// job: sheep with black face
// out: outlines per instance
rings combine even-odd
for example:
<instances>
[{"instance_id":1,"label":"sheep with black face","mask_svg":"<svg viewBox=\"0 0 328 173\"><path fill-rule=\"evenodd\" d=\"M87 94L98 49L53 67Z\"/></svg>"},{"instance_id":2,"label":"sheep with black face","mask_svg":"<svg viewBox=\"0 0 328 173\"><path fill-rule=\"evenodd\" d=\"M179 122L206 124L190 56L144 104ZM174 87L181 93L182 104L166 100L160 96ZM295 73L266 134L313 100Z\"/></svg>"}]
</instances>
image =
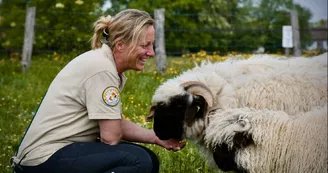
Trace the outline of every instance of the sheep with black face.
<instances>
[{"instance_id":1,"label":"sheep with black face","mask_svg":"<svg viewBox=\"0 0 328 173\"><path fill-rule=\"evenodd\" d=\"M213 106L214 97L211 93L208 88L201 83L197 82L186 82L179 85L180 93L173 97L169 99L160 101L158 99L156 106L152 106L150 111L151 113L150 117L154 117L154 130L156 134L160 139L165 140L172 138L178 139L182 139L186 137L190 138L194 134L201 134L204 129L204 123L203 118L207 112L209 107ZM195 128L191 129L187 128L194 126ZM198 123L198 125L194 125Z\"/></svg>"},{"instance_id":2,"label":"sheep with black face","mask_svg":"<svg viewBox=\"0 0 328 173\"><path fill-rule=\"evenodd\" d=\"M186 138L190 139L201 147L205 147L204 142L205 131L209 123L209 115L221 110L232 108L239 108L246 107L260 109L267 109L277 111L284 111L292 116L296 116L301 112L306 112L317 106L321 107L327 103L327 62L315 60L301 59L264 61L260 59L255 59L225 62L221 63L205 63L185 72L178 76L163 83L154 93L149 118L154 118L154 130L160 139L167 139L171 138L182 139ZM210 151L205 148L209 155L212 156ZM222 151L228 148L223 146Z\"/></svg>"}]
</instances>

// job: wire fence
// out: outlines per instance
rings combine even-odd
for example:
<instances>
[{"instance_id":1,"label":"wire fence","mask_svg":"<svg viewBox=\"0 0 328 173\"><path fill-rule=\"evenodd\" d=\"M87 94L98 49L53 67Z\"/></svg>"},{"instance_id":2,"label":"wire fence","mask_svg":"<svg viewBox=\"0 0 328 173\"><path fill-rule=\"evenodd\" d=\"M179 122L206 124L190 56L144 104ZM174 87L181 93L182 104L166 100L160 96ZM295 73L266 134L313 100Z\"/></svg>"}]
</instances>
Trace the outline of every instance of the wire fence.
<instances>
[{"instance_id":1,"label":"wire fence","mask_svg":"<svg viewBox=\"0 0 328 173\"><path fill-rule=\"evenodd\" d=\"M275 50L283 50L281 42L282 36L282 26L272 27L264 27L258 28L250 26L244 26L238 27L234 26L234 21L230 21L231 27L218 29L205 27L175 27L175 24L165 23L165 32L166 38L171 37L171 39L165 39L166 55L180 55L186 53L192 53L204 50L209 53L218 52L225 53L231 51L240 51L253 53L258 51ZM92 25L96 16L92 20L88 21L89 25L80 25L76 24L72 26L69 25L58 27L45 26L42 20L37 20L35 26L35 40L33 51L34 54L41 53L49 53L53 52L66 53L74 51L80 53L87 51L90 47L90 39L93 33ZM0 25L0 34L5 35L10 32L15 32L15 36L1 40L3 45L7 42L17 42L11 46L0 46L0 53L9 56L13 53L22 53L24 33L24 25L13 26L11 23L7 25ZM307 43L302 46L302 49L311 48L312 43L317 44L311 49L323 50L327 50L327 27L323 28L301 28L298 30L302 33L306 32L310 34L311 38L307 40ZM67 16L73 19L78 18L83 18L84 16L97 15L89 12L75 12L53 11L49 11L42 9L37 11L36 16ZM164 14L169 17L173 17L177 19L190 21L194 18L201 16L210 17L217 17L223 15L218 13L191 13L174 12ZM269 36L281 41L269 42L264 45L249 44L253 41L255 42L263 35ZM80 38L73 38L77 36L73 34L71 36L66 34L64 39L57 36L47 35L47 33L64 33L70 31L85 35ZM229 40L231 33L240 36L248 36L248 40L243 43ZM323 35L323 39L318 39L317 35ZM43 41L43 47L37 46ZM206 37L207 41L202 40L202 37ZM225 14L225 16L231 16L234 14ZM26 15L22 11L21 16ZM176 36L176 39L172 39L172 36ZM265 48L260 50L259 47ZM225 40L221 39L225 36ZM224 42L231 41L228 43ZM46 36L46 38L41 38Z\"/></svg>"}]
</instances>

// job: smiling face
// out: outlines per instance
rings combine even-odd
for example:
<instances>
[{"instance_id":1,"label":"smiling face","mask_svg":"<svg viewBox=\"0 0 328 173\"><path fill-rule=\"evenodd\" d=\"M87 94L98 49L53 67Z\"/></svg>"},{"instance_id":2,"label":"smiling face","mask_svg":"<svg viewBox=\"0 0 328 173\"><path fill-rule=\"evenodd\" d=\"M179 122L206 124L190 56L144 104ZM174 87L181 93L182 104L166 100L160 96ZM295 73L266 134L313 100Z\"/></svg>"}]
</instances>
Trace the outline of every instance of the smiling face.
<instances>
[{"instance_id":1,"label":"smiling face","mask_svg":"<svg viewBox=\"0 0 328 173\"><path fill-rule=\"evenodd\" d=\"M144 68L146 61L150 56L154 56L155 55L153 47L155 38L155 33L154 26L152 25L145 30L145 32L137 43L136 45L131 45L123 44L124 54L125 63L124 71L127 70L131 69L133 70L142 71Z\"/></svg>"}]
</instances>

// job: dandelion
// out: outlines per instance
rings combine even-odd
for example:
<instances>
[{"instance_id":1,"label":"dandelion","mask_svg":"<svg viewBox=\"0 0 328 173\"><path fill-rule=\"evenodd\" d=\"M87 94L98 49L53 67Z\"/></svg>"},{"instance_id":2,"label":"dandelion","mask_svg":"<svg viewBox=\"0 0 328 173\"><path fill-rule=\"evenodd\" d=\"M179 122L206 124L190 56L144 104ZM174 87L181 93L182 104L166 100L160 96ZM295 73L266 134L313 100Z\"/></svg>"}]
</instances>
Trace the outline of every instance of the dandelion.
<instances>
[{"instance_id":1,"label":"dandelion","mask_svg":"<svg viewBox=\"0 0 328 173\"><path fill-rule=\"evenodd\" d=\"M65 7L64 4L60 3L56 3L55 7L58 8L64 8Z\"/></svg>"}]
</instances>

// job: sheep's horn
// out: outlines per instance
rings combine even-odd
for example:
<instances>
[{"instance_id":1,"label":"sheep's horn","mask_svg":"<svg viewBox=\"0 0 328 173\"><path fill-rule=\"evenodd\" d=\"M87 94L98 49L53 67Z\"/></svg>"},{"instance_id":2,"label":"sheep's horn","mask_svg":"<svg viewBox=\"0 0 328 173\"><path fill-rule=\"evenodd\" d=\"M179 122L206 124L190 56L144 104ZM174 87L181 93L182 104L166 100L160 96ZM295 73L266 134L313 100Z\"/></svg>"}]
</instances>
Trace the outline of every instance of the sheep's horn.
<instances>
[{"instance_id":1,"label":"sheep's horn","mask_svg":"<svg viewBox=\"0 0 328 173\"><path fill-rule=\"evenodd\" d=\"M212 107L215 99L212 92L211 91L207 86L200 82L196 81L187 81L189 82L182 83L181 86L183 87L189 92L195 95L199 95L203 97L206 101L209 107Z\"/></svg>"}]
</instances>

